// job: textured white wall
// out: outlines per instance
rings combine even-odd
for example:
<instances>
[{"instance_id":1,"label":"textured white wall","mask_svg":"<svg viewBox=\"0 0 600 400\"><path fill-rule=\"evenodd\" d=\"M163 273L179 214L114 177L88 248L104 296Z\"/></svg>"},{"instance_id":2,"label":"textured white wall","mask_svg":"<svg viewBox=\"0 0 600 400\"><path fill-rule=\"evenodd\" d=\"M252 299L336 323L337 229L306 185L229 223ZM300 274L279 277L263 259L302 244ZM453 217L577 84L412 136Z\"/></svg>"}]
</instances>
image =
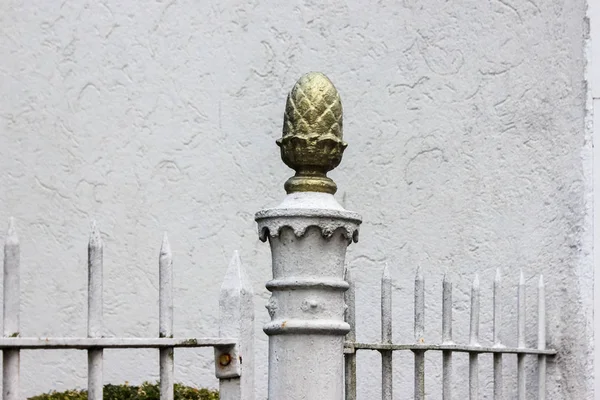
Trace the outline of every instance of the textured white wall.
<instances>
[{"instance_id":1,"label":"textured white wall","mask_svg":"<svg viewBox=\"0 0 600 400\"><path fill-rule=\"evenodd\" d=\"M496 267L504 268L507 299L512 301L520 267L533 290L538 272L546 274L550 344L561 350L561 357L549 365L551 399L592 398L592 330L591 129L585 123L586 98L584 40L587 33L585 0L419 0L372 3L363 2L189 1L155 1L54 2L38 1L0 3L0 222L14 214L22 241L22 335L85 335L86 247L89 221L96 217L105 241L105 318L107 335L157 335L158 252L163 229L169 233L175 259L175 332L177 336L215 335L219 286L232 250L239 249L255 285L258 335L257 386L263 399L266 385L266 337L259 328L267 319L265 282L270 276L268 247L258 241L252 214L259 209L277 204L283 197L282 185L290 173L281 162L274 141L280 135L285 95L302 72L325 71L340 90L345 110L345 138L350 144L341 167L331 175L338 182L340 203L364 216L360 242L349 250L348 263L359 283L357 291L359 340L378 338L378 277L384 263L389 263L395 283L395 339L412 339L412 280L417 263L423 264L427 279L426 340L439 340L441 275L447 268L455 282L455 338L467 338L468 288L475 270L482 278L482 337L491 339L491 281ZM85 352L24 353L22 383L25 395L85 386ZM152 351L106 352L105 377L111 383L157 379L157 354ZM176 380L197 385L214 385L211 351L176 351ZM376 354L359 355L360 398L377 398L380 363ZM396 356L397 399L411 397L412 368L402 367L412 356ZM439 399L439 355L428 356L428 394ZM515 322L507 321L504 336L509 344L515 344ZM530 332L535 332L533 291L528 306ZM504 306L506 319L514 317L515 302ZM464 375L465 358L457 357L456 371ZM458 382L455 395L465 397L467 388ZM487 397L492 386L481 384ZM505 383L515 385L514 374Z\"/></svg>"}]
</instances>

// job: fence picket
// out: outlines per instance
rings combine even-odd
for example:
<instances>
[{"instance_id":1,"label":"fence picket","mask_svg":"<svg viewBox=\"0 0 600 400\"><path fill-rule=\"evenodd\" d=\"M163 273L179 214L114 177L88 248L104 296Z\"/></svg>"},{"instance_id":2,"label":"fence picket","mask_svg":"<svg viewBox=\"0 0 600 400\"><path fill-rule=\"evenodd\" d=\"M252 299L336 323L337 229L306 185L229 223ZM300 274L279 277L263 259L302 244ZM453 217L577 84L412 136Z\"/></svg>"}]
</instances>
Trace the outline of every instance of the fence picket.
<instances>
[{"instance_id":1,"label":"fence picket","mask_svg":"<svg viewBox=\"0 0 600 400\"><path fill-rule=\"evenodd\" d=\"M415 341L418 345L424 343L424 317L425 307L424 284L424 277L421 266L419 264L415 278L415 289L414 324L414 329ZM414 353L414 360L415 366L414 371L415 377L414 394L415 400L424 400L425 396L425 351L416 350Z\"/></svg>"},{"instance_id":2,"label":"fence picket","mask_svg":"<svg viewBox=\"0 0 600 400\"><path fill-rule=\"evenodd\" d=\"M345 268L345 280L349 286L348 290L344 294L344 299L346 307L345 316L345 321L350 325L350 330L345 339L349 342L356 342L355 319L355 285L352 274L349 268ZM352 352L345 354L345 400L356 400L356 352Z\"/></svg>"},{"instance_id":3,"label":"fence picket","mask_svg":"<svg viewBox=\"0 0 600 400\"><path fill-rule=\"evenodd\" d=\"M499 268L497 268L493 284L493 338L494 346L498 347L502 346L500 334L501 324L501 273ZM503 386L502 357L502 353L495 353L493 356L493 369L494 383L493 388L494 400L503 400Z\"/></svg>"},{"instance_id":4,"label":"fence picket","mask_svg":"<svg viewBox=\"0 0 600 400\"><path fill-rule=\"evenodd\" d=\"M545 295L545 287L543 275L540 274L538 286L538 349L542 350L546 349L546 318ZM546 355L538 355L538 400L546 400Z\"/></svg>"},{"instance_id":5,"label":"fence picket","mask_svg":"<svg viewBox=\"0 0 600 400\"><path fill-rule=\"evenodd\" d=\"M173 266L172 253L166 232L163 239L159 255L159 337L164 338L173 338ZM160 371L160 400L174 400L174 348L167 347L159 349Z\"/></svg>"},{"instance_id":6,"label":"fence picket","mask_svg":"<svg viewBox=\"0 0 600 400\"><path fill-rule=\"evenodd\" d=\"M173 400L174 372L173 347L214 347L221 400L254 400L253 344L254 336L254 320L253 293L237 252L233 255L221 288L219 302L220 311L219 338L173 340L173 263L168 237L164 235L159 256L159 339L102 338L103 323L102 298L103 243L96 224L92 223L88 246L88 315L87 338L58 338L40 339L19 337L19 280L20 250L14 222L11 218L4 246L4 338L0 344L3 355L3 400L19 400L19 358L21 349L67 348L88 350L88 395L90 400L101 400L103 393L103 348L160 348L160 400ZM493 346L481 345L479 333L481 290L479 276L475 275L471 289L469 345L454 344L452 333L452 295L453 285L449 271L443 277L442 330L442 344L426 344L424 339L425 281L421 265L416 270L414 292L414 344L393 344L393 323L392 280L387 264L383 269L381 279L381 342L372 344L356 342L355 317L355 284L351 272L346 268L344 276L349 288L343 296L346 305L345 320L351 329L346 337L345 352L345 400L356 400L356 351L362 349L379 350L382 358L382 400L393 399L393 351L410 350L414 355L414 398L420 400L425 399L425 353L430 350L443 352L442 399L449 400L452 395L452 352L469 352L469 400L479 398L479 353L493 353L493 399L503 399L502 354L511 353L517 355L517 399L526 399L525 355L536 355L538 368L538 400L546 400L547 358L557 353L546 348L546 310L544 277L540 274L538 282L537 349L526 347L526 290L524 274L520 271L517 295L517 348L508 348L503 345L501 335L502 277L498 268L493 281Z\"/></svg>"},{"instance_id":7,"label":"fence picket","mask_svg":"<svg viewBox=\"0 0 600 400\"><path fill-rule=\"evenodd\" d=\"M517 348L525 348L525 319L526 315L525 292L525 281L523 271L521 271L520 274L518 288L518 319L517 326L518 330L517 335ZM525 354L517 354L517 374L518 400L526 400L526 388L525 365Z\"/></svg>"},{"instance_id":8,"label":"fence picket","mask_svg":"<svg viewBox=\"0 0 600 400\"><path fill-rule=\"evenodd\" d=\"M442 315L442 344L452 344L452 282L449 275L449 272L446 272L443 279L443 292ZM442 396L443 400L451 400L452 396L452 351L448 350L444 350L442 353L443 362L442 363Z\"/></svg>"},{"instance_id":9,"label":"fence picket","mask_svg":"<svg viewBox=\"0 0 600 400\"><path fill-rule=\"evenodd\" d=\"M97 338L102 337L103 289L102 274L103 276L103 243L95 221L92 224L88 247L88 330L88 338ZM88 352L88 400L102 400L103 396L103 349L90 349Z\"/></svg>"},{"instance_id":10,"label":"fence picket","mask_svg":"<svg viewBox=\"0 0 600 400\"><path fill-rule=\"evenodd\" d=\"M472 284L471 297L470 333L470 339L469 341L471 346L479 346L479 325L480 303L480 287L478 274L476 274ZM474 400L478 399L479 386L478 371L479 368L478 363L478 353L474 352L469 354L469 396L470 400Z\"/></svg>"},{"instance_id":11,"label":"fence picket","mask_svg":"<svg viewBox=\"0 0 600 400\"><path fill-rule=\"evenodd\" d=\"M3 317L4 337L0 339L0 347L3 359L2 400L19 400L19 362L21 349L75 349L86 350L88 355L88 400L103 400L103 348L121 349L130 348L158 348L160 353L160 400L172 400L174 396L174 367L173 352L175 347L197 348L202 347L213 347L215 351L215 362L222 389L221 400L254 400L253 344L254 338L254 311L252 286L247 280L237 253L233 257L221 289L220 302L221 316L219 338L206 337L202 338L173 339L173 277L172 255L167 235L164 235L159 256L159 338L103 338L103 242L95 221L92 221L89 238L87 263L88 273L87 333L86 338L52 338L20 337L19 326L20 285L19 281L20 251L19 240L11 217L5 240L3 266L4 279L3 292ZM242 357L244 357L244 374L242 374Z\"/></svg>"},{"instance_id":12,"label":"fence picket","mask_svg":"<svg viewBox=\"0 0 600 400\"><path fill-rule=\"evenodd\" d=\"M253 293L252 286L247 278L237 250L235 251L231 260L220 291L219 304L220 313L219 324L219 332L221 337L235 337L240 338L237 347L228 346L223 348L215 347L217 377L219 378L220 400L254 400L254 355L253 351L254 333L254 318Z\"/></svg>"},{"instance_id":13,"label":"fence picket","mask_svg":"<svg viewBox=\"0 0 600 400\"><path fill-rule=\"evenodd\" d=\"M384 267L381 280L381 342L384 344L392 344L392 283L388 265L386 264ZM392 400L393 392L393 367L392 363L393 352L390 350L381 350L382 366L382 400Z\"/></svg>"},{"instance_id":14,"label":"fence picket","mask_svg":"<svg viewBox=\"0 0 600 400\"><path fill-rule=\"evenodd\" d=\"M4 276L3 299L3 315L4 337L15 337L19 336L20 288L20 245L14 224L14 219L10 217L7 235L5 239L3 272ZM19 400L20 350L3 350L3 400Z\"/></svg>"}]
</instances>

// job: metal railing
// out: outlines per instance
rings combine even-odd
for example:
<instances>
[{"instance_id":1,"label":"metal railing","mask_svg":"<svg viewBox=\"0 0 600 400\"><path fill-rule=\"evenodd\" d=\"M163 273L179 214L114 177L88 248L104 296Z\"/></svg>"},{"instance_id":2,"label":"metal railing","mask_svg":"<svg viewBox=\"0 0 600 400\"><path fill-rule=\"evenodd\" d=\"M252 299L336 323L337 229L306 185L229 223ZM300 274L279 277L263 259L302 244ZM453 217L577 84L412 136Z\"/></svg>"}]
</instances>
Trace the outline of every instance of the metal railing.
<instances>
[{"instance_id":1,"label":"metal railing","mask_svg":"<svg viewBox=\"0 0 600 400\"><path fill-rule=\"evenodd\" d=\"M20 350L61 349L88 350L88 400L103 400L103 350L109 348L115 349L136 348L159 348L160 372L160 400L174 400L174 348L214 347L215 351L215 372L220 384L220 399L225 400L250 399L254 397L252 351L254 311L252 300L252 288L246 279L237 251L230 264L220 292L220 316L219 337L187 338L173 338L173 266L171 250L165 233L159 256L159 338L103 338L102 308L103 298L103 244L99 231L93 222L88 247L88 305L87 338L42 338L20 337L19 324L20 292L20 243L11 217L4 247L4 285L3 289L4 327L4 338L0 338L0 349L3 355L3 400L19 400ZM245 360L243 378L241 362L242 353Z\"/></svg>"},{"instance_id":2,"label":"metal railing","mask_svg":"<svg viewBox=\"0 0 600 400\"><path fill-rule=\"evenodd\" d=\"M470 331L468 344L458 344L453 341L452 332L452 282L448 274L444 275L442 294L442 342L437 344L427 344L424 339L425 283L421 267L417 270L414 288L414 343L404 344L392 343L392 282L387 265L383 270L381 281L381 341L377 343L362 343L356 341L355 314L355 284L350 271L346 269L346 280L350 286L344 297L347 305L346 320L351 328L345 344L345 400L357 400L356 354L358 350L373 350L381 352L382 368L382 400L389 400L393 398L392 361L393 351L412 351L414 355L414 399L421 400L425 398L425 353L429 351L442 351L442 399L448 400L452 397L452 357L454 352L469 353L468 391L470 400L479 399L479 354L493 354L493 399L498 400L503 399L503 354L514 354L517 358L517 399L522 400L526 399L526 382L525 359L527 355L537 356L538 378L537 398L541 400L546 399L546 359L556 354L556 350L546 349L546 319L544 285L543 277L539 276L538 293L538 348L527 348L525 341L525 280L521 271L518 287L517 324L517 347L505 347L500 338L500 330L502 322L500 309L501 305L500 296L501 279L500 270L496 271L493 287L493 343L489 345L481 345L479 332L480 292L479 277L475 276L471 289Z\"/></svg>"}]
</instances>

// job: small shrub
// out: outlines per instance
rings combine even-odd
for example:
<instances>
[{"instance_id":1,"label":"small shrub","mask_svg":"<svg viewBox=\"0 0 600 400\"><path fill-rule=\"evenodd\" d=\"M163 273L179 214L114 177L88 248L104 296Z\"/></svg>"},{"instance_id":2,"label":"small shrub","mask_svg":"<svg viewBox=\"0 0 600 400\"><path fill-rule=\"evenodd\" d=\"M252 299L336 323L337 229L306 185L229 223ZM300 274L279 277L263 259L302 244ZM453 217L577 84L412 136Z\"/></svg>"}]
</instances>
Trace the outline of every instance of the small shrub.
<instances>
[{"instance_id":1,"label":"small shrub","mask_svg":"<svg viewBox=\"0 0 600 400\"><path fill-rule=\"evenodd\" d=\"M108 384L104 386L103 397L104 400L159 400L160 396L160 392L159 385L146 382L139 386L131 386L127 384L119 385ZM185 386L181 384L174 384L174 400L218 400L219 396L218 391L213 391L205 388L199 389ZM53 392L29 398L28 400L87 400L87 390L70 390L63 392Z\"/></svg>"}]
</instances>

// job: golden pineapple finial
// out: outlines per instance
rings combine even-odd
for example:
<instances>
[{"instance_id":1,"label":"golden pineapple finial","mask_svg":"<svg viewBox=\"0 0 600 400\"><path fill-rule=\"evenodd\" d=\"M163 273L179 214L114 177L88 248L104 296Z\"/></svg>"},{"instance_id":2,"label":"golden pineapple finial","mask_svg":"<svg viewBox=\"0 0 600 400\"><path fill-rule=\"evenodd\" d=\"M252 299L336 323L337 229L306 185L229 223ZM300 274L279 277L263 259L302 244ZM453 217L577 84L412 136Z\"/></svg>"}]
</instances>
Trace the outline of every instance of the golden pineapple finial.
<instances>
[{"instance_id":1,"label":"golden pineapple finial","mask_svg":"<svg viewBox=\"0 0 600 400\"><path fill-rule=\"evenodd\" d=\"M287 180L285 187L287 193L300 192L323 192L333 194L338 190L336 184L326 176L327 172L338 166L341 161L343 152L347 145L342 139L342 107L339 93L332 83L324 74L317 72L312 72L302 76L296 83L288 95L285 111L282 137L276 141L281 150L281 157L285 164L296 171L295 175Z\"/></svg>"}]
</instances>

